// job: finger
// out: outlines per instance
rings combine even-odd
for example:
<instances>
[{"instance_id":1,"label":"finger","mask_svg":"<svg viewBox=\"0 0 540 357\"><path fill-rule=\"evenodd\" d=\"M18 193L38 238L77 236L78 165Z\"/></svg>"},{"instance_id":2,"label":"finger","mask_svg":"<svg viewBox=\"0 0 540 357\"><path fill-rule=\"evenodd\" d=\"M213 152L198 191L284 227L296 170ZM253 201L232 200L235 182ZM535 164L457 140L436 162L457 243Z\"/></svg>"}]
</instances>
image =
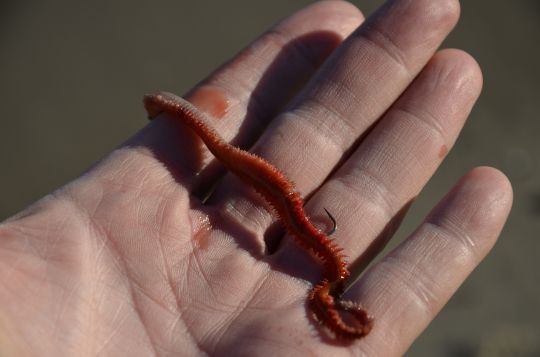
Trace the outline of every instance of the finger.
<instances>
[{"instance_id":1,"label":"finger","mask_svg":"<svg viewBox=\"0 0 540 357\"><path fill-rule=\"evenodd\" d=\"M192 90L187 97L201 110L211 117L216 129L225 139L241 147L250 147L271 119L308 79L330 53L362 20L362 16L352 5L339 1L326 1L309 6L278 24ZM147 146L143 154L150 150L152 154L149 161L143 156L137 162L153 161L155 155L175 169L177 178L190 189L201 191L208 187L219 174L216 170L208 169L208 163L214 158L209 155L201 156L201 152L208 154L174 118L166 117L155 121L146 128L128 144L132 146Z\"/></svg>"},{"instance_id":2,"label":"finger","mask_svg":"<svg viewBox=\"0 0 540 357\"><path fill-rule=\"evenodd\" d=\"M473 105L481 91L482 75L477 63L466 53L456 50L445 50L436 54L399 100L394 104L348 160L316 194L310 201L307 207L309 213L317 218L324 207L333 213L339 223L339 230L333 237L344 249L352 262L363 253L362 260L357 263L359 269L370 261L373 255L378 253L397 228L407 208L430 178L454 143ZM284 246L284 254L295 254L297 249L291 246Z\"/></svg>"},{"instance_id":3,"label":"finger","mask_svg":"<svg viewBox=\"0 0 540 357\"><path fill-rule=\"evenodd\" d=\"M296 185L298 190L305 195L314 190L331 171L364 131L371 126L408 85L425 64L456 22L459 10L457 0L422 0L418 1L396 0L388 3L349 37L341 47L335 51L303 92L290 110L275 120L253 150L283 171ZM216 193L213 201L232 214L232 219L241 220L252 225L252 229L262 233L271 222L271 217L258 209L259 201L242 191L231 191L231 187L239 186L232 180L227 180Z\"/></svg>"},{"instance_id":4,"label":"finger","mask_svg":"<svg viewBox=\"0 0 540 357\"><path fill-rule=\"evenodd\" d=\"M326 209L333 213L340 227L333 236L353 264L351 268L353 275L362 270L383 247L397 228L409 204L431 176L455 141L457 136L481 89L482 79L480 70L474 59L465 53L457 50L445 50L436 54L399 100L393 105L348 160L310 200L306 207L308 214L316 219L321 216L321 210ZM298 257L306 255L290 240L285 240L274 258L281 264L288 262L298 262ZM304 262L312 274L319 274L313 263Z\"/></svg>"},{"instance_id":5,"label":"finger","mask_svg":"<svg viewBox=\"0 0 540 357\"><path fill-rule=\"evenodd\" d=\"M485 256L494 244L508 215L512 201L512 189L506 177L497 170L485 167L475 169L466 175L460 181L429 215L421 226L405 241L381 261L369 269L366 273L347 295L357 301L361 301L375 319L375 327L358 348L368 355L375 351L380 355L402 355L416 337L423 331L466 278Z\"/></svg>"}]
</instances>

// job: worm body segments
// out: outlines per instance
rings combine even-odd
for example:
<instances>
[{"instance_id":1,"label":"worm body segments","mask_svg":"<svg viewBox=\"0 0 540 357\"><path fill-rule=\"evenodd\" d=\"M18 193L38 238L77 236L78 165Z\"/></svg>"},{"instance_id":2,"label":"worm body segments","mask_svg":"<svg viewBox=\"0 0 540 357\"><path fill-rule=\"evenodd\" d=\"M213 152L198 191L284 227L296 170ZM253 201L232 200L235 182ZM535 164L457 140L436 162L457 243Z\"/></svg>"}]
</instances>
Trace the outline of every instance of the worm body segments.
<instances>
[{"instance_id":1,"label":"worm body segments","mask_svg":"<svg viewBox=\"0 0 540 357\"><path fill-rule=\"evenodd\" d=\"M226 143L214 129L206 115L184 99L168 93L159 93L144 96L144 104L150 119L162 112L168 113L177 118L199 136L212 154L230 171L256 190L274 209L279 219L290 235L294 237L297 243L317 257L324 266L324 278L309 294L308 305L318 321L338 338L349 340L360 338L368 334L373 325L373 321L359 305L341 300L344 288L344 283L350 274L341 248L324 233L315 227L305 213L303 200L292 184L281 171L260 157ZM353 322L347 322L342 318L344 314L352 318Z\"/></svg>"}]
</instances>

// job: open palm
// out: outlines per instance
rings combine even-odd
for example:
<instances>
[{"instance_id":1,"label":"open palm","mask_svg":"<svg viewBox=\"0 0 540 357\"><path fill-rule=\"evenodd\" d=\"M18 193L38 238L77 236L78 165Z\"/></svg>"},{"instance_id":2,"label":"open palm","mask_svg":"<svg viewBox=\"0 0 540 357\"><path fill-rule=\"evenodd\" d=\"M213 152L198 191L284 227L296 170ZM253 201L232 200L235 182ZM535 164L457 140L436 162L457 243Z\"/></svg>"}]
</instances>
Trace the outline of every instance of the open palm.
<instances>
[{"instance_id":1,"label":"open palm","mask_svg":"<svg viewBox=\"0 0 540 357\"><path fill-rule=\"evenodd\" d=\"M365 338L348 344L328 338L311 318L305 303L309 288L321 278L321 266L282 232L264 201L239 179L227 174L195 137L173 117L162 115L82 176L0 225L0 354L55 355L93 354L116 355L351 355L401 355L428 324L495 242L510 208L512 197L509 181L493 168L478 168L465 175L418 228L402 245L369 269L347 293L347 298L361 303L375 319L374 330ZM467 54L456 50L435 51L458 19L458 0L397 0L389 2L361 26L362 16L352 5L339 1L322 1L303 9L269 31L189 93L188 98L214 118L216 130L237 146L248 148L281 169L309 199L305 209L322 230L328 228L324 207L336 217L339 227L334 237L359 272L390 238L410 203L423 187L454 142L482 86L479 67Z\"/></svg>"}]
</instances>

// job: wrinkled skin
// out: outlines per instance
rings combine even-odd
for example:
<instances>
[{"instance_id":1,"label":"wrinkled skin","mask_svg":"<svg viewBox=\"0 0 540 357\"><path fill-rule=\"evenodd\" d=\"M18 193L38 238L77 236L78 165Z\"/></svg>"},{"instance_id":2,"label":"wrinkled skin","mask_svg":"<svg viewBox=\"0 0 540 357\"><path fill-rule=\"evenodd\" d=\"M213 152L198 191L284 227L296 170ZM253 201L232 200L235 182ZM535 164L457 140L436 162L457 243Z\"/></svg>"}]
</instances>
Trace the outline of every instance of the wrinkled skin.
<instances>
[{"instance_id":1,"label":"wrinkled skin","mask_svg":"<svg viewBox=\"0 0 540 357\"><path fill-rule=\"evenodd\" d=\"M349 344L332 342L311 318L305 303L310 287L321 279L321 266L272 224L272 215L265 203L237 178L226 175L188 130L163 114L82 176L0 225L0 355L216 355L355 355L390 356L403 354L494 244L510 209L512 194L508 180L498 170L484 167L470 171L454 186L406 241L367 271L348 293L346 298L361 303L376 320L369 336ZM230 103L225 116L216 122L216 130L233 143L256 152L284 172L308 198L305 210L324 229L326 207L338 220L338 230L333 237L357 267L365 266L395 229L401 216L452 146L481 89L481 73L475 61L461 50L436 50L458 20L460 4L455 0L391 0L361 27L363 17L352 5L339 1L317 2L281 22L195 88L191 97L204 88L223 93ZM199 197L216 186L204 206Z\"/></svg>"}]
</instances>

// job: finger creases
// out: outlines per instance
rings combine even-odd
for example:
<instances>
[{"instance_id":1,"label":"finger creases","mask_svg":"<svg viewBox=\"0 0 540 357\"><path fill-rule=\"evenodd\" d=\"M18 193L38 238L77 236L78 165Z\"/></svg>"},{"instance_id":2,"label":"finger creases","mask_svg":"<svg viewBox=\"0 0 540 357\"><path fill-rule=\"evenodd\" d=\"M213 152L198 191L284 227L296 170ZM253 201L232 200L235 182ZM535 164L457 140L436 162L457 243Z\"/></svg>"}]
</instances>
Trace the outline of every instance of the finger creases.
<instances>
[{"instance_id":1,"label":"finger creases","mask_svg":"<svg viewBox=\"0 0 540 357\"><path fill-rule=\"evenodd\" d=\"M348 150L357 142L359 137L379 119L388 108L403 92L428 61L455 24L459 13L458 1L422 1L389 1L355 31L325 64L306 88L295 100L289 113L285 114L283 121L295 122L294 126L290 124L292 132L289 137L300 131L310 133L318 138L308 137L307 140L325 139L319 140L329 160L321 169L327 170Z\"/></svg>"},{"instance_id":2,"label":"finger creases","mask_svg":"<svg viewBox=\"0 0 540 357\"><path fill-rule=\"evenodd\" d=\"M362 14L351 5L344 2L336 1L313 4L299 11L276 25L205 79L185 96L190 101L209 117L217 132L228 142L242 148L249 148L260 135L272 119L309 79L317 68L342 41L362 20ZM223 173L222 167L216 164L213 157L185 130L173 116L161 115L128 143L129 146L148 147L153 156L166 163L170 170L175 172L177 179L192 192L204 194Z\"/></svg>"},{"instance_id":3,"label":"finger creases","mask_svg":"<svg viewBox=\"0 0 540 357\"><path fill-rule=\"evenodd\" d=\"M370 261L385 245L397 228L408 207L432 175L452 146L481 89L482 77L476 62L466 53L456 50L444 50L434 56L421 73L381 119L345 162L310 199L306 207L308 213L317 216L324 208L333 213L339 228L333 236L353 264L353 275ZM298 254L298 250L288 242L282 249L286 259Z\"/></svg>"},{"instance_id":4,"label":"finger creases","mask_svg":"<svg viewBox=\"0 0 540 357\"><path fill-rule=\"evenodd\" d=\"M415 232L399 246L379 262L370 268L348 294L361 301L375 317L377 326L366 340L365 348L384 345L388 348L384 355L401 355L435 316L474 268L478 265L494 244L508 215L512 200L512 189L506 177L495 169L483 167L473 170L462 178L458 184L446 195Z\"/></svg>"},{"instance_id":5,"label":"finger creases","mask_svg":"<svg viewBox=\"0 0 540 357\"><path fill-rule=\"evenodd\" d=\"M458 1L410 1L402 0L389 2L349 36L341 46L335 50L282 114L274 120L251 150L277 167L296 185L296 189L304 196L312 194L336 167L341 164L360 142L367 137L367 133L406 89L425 65L456 22L459 12ZM226 207L234 206L234 215L241 215L244 222L253 220L253 229L263 232L271 223L270 212L263 218L260 210L255 208L261 202L243 191L229 189L243 185L235 178L228 178L216 190L212 203ZM326 207L336 217L346 206L332 207L320 206L316 208L317 215ZM401 138L401 133L395 132L395 138ZM388 165L392 158L386 154ZM375 148L366 148L373 153ZM393 145L401 145L394 140Z\"/></svg>"}]
</instances>

